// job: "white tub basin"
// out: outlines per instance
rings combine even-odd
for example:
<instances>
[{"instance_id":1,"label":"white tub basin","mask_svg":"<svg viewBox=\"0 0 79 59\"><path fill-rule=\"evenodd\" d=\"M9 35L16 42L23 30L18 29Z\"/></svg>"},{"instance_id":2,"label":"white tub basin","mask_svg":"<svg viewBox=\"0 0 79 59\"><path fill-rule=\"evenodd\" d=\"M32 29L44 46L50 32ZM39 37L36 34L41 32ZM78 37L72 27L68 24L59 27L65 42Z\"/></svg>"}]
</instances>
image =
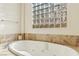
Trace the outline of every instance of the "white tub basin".
<instances>
[{"instance_id":1,"label":"white tub basin","mask_svg":"<svg viewBox=\"0 0 79 59\"><path fill-rule=\"evenodd\" d=\"M25 40L21 40L23 41L18 41L14 42L9 45L9 50L13 53L20 56L78 56L79 54L78 52L71 48L66 46L53 43L43 42L39 41Z\"/></svg>"}]
</instances>

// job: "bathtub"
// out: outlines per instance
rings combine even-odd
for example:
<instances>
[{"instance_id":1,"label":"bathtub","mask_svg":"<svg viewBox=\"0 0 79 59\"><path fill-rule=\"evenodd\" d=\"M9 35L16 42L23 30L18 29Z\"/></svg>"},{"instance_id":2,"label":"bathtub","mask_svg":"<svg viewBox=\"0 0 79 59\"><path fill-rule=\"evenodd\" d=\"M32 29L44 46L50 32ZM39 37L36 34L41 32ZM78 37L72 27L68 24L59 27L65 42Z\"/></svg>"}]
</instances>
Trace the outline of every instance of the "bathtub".
<instances>
[{"instance_id":1,"label":"bathtub","mask_svg":"<svg viewBox=\"0 0 79 59\"><path fill-rule=\"evenodd\" d=\"M14 53L15 55L22 56L78 56L79 54L78 52L71 48L66 46L53 43L51 43L39 41L25 40L21 40L23 41L16 41L10 44L9 43L9 48L8 48L10 52Z\"/></svg>"}]
</instances>

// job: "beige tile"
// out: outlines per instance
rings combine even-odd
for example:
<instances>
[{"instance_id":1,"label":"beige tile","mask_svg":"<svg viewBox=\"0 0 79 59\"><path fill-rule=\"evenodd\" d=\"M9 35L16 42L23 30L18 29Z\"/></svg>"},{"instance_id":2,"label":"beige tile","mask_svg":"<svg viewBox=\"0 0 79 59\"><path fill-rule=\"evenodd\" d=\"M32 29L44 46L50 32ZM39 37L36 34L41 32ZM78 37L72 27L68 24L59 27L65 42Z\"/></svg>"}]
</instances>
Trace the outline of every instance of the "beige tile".
<instances>
[{"instance_id":1,"label":"beige tile","mask_svg":"<svg viewBox=\"0 0 79 59\"><path fill-rule=\"evenodd\" d=\"M76 46L77 45L77 41L79 38L79 36L66 35L58 35L46 34L38 34L28 33L24 36L26 36L25 38L29 40L34 40L45 41L55 43L67 45L72 46ZM27 35L27 34L28 34L29 35Z\"/></svg>"}]
</instances>

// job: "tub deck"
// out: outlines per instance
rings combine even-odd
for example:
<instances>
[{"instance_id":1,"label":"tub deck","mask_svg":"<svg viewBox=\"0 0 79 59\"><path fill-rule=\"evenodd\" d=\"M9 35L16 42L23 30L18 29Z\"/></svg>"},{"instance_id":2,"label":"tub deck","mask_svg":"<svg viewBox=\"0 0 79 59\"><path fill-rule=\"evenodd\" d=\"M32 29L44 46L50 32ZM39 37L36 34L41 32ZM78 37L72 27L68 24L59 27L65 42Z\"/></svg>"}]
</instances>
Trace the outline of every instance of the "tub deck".
<instances>
[{"instance_id":1,"label":"tub deck","mask_svg":"<svg viewBox=\"0 0 79 59\"><path fill-rule=\"evenodd\" d=\"M0 56L16 56L10 52L7 47L5 49L4 47L5 43L1 44L0 45Z\"/></svg>"}]
</instances>

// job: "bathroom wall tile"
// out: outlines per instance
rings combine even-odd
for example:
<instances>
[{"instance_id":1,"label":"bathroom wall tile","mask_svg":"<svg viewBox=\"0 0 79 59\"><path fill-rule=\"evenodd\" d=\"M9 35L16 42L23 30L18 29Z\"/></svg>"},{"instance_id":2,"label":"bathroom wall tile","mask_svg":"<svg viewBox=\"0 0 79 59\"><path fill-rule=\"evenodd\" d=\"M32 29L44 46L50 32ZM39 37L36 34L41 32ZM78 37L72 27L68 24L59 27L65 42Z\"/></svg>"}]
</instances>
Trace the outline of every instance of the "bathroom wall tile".
<instances>
[{"instance_id":1,"label":"bathroom wall tile","mask_svg":"<svg viewBox=\"0 0 79 59\"><path fill-rule=\"evenodd\" d=\"M41 34L37 34L36 36L36 40L44 41L49 42L51 41L49 35L47 34L45 35Z\"/></svg>"},{"instance_id":2,"label":"bathroom wall tile","mask_svg":"<svg viewBox=\"0 0 79 59\"><path fill-rule=\"evenodd\" d=\"M45 40L46 36L41 34L37 34L36 36L36 40L45 41L46 41L46 38Z\"/></svg>"},{"instance_id":3,"label":"bathroom wall tile","mask_svg":"<svg viewBox=\"0 0 79 59\"><path fill-rule=\"evenodd\" d=\"M36 40L49 42L60 44L72 46L77 46L78 45L77 42L79 38L79 36L71 35L59 35L47 34L38 34L28 33L26 34L25 35L25 39L32 40ZM79 42L78 41L78 43L79 43Z\"/></svg>"},{"instance_id":4,"label":"bathroom wall tile","mask_svg":"<svg viewBox=\"0 0 79 59\"><path fill-rule=\"evenodd\" d=\"M30 34L29 32L28 37L28 39L31 40L35 40L36 39L36 35L34 34Z\"/></svg>"},{"instance_id":5,"label":"bathroom wall tile","mask_svg":"<svg viewBox=\"0 0 79 59\"><path fill-rule=\"evenodd\" d=\"M47 37L47 41L49 42L53 42L53 38L52 35L48 34L46 35Z\"/></svg>"},{"instance_id":6,"label":"bathroom wall tile","mask_svg":"<svg viewBox=\"0 0 79 59\"><path fill-rule=\"evenodd\" d=\"M76 46L77 43L76 42L78 37L76 36L68 36L67 39L64 40L65 42L73 46L74 44Z\"/></svg>"},{"instance_id":7,"label":"bathroom wall tile","mask_svg":"<svg viewBox=\"0 0 79 59\"><path fill-rule=\"evenodd\" d=\"M30 35L26 33L25 35L25 39L28 40L28 35Z\"/></svg>"},{"instance_id":8,"label":"bathroom wall tile","mask_svg":"<svg viewBox=\"0 0 79 59\"><path fill-rule=\"evenodd\" d=\"M79 48L79 37L78 37L76 43L78 44L76 44Z\"/></svg>"}]
</instances>

